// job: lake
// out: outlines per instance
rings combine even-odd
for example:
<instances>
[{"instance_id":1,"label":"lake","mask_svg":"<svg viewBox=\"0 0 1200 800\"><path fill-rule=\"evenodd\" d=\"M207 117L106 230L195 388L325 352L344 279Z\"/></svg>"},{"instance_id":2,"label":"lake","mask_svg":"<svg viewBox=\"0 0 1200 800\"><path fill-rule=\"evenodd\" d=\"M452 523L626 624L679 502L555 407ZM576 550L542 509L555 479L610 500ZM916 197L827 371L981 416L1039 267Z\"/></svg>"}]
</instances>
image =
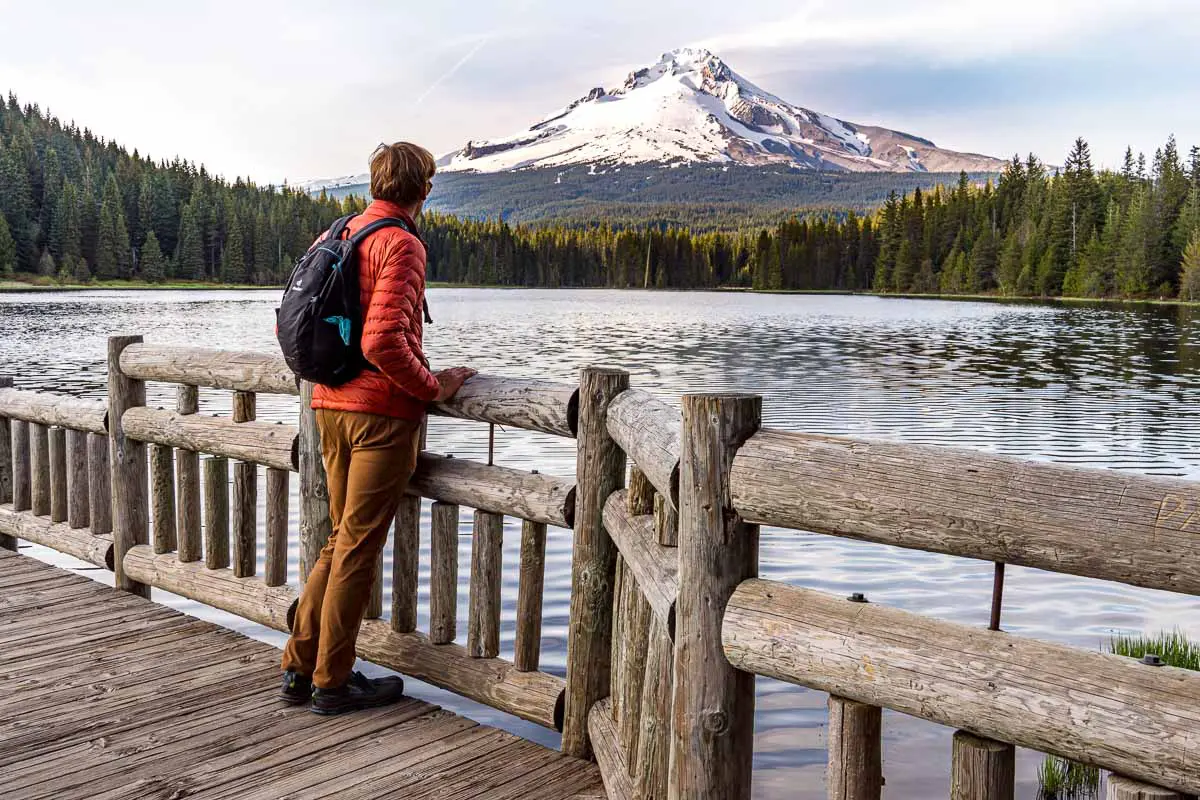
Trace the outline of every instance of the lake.
<instances>
[{"instance_id":1,"label":"lake","mask_svg":"<svg viewBox=\"0 0 1200 800\"><path fill-rule=\"evenodd\" d=\"M668 399L685 392L740 390L764 395L764 424L788 429L969 448L1042 460L1200 479L1200 309L1166 306L1043 305L794 295L435 289L428 294L435 322L427 331L427 351L436 368L464 364L503 375L573 381L584 364L621 366L631 372L633 385ZM274 291L94 291L0 295L0 372L13 374L19 387L103 397L106 336L141 333L147 341L273 352ZM801 533L763 529L761 563L763 576L837 594L865 591L872 601L979 627L987 626L992 577L990 564ZM1191 598L1018 568L1008 569L1003 626L1012 633L1099 649L1113 631L1148 632L1176 628L1200 637L1200 603ZM755 798L823 798L825 698L819 694L760 678L756 724ZM895 714L886 714L884 752L888 799L912 800L948 795L951 731ZM570 533L551 530L547 553L543 669L563 674L569 597ZM496 431L495 463L570 477L574 468L573 442L517 431ZM460 457L485 459L487 426L434 419L428 447ZM557 736L420 684L410 693L553 745ZM511 658L520 530L510 523L506 533L502 649ZM155 598L279 645L282 636L158 591ZM1019 797L1034 798L1039 755L1018 755ZM259 418L295 420L296 399L260 397ZM202 392L202 412L229 411L228 393ZM149 405L173 404L169 387L150 385ZM461 564L469 564L469 518L464 510ZM424 527L422 586L428 585L428 527ZM64 564L68 561L39 547L24 551ZM419 626L427 629L427 596L423 590ZM290 580L296 581L294 540Z\"/></svg>"}]
</instances>

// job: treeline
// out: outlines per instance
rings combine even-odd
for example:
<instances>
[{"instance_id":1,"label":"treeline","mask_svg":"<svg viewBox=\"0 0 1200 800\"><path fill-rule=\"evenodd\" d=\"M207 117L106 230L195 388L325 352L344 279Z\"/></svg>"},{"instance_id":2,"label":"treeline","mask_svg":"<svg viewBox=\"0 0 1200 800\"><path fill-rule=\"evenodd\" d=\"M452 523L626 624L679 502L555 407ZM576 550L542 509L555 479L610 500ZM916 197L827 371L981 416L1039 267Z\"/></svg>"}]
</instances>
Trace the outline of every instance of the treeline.
<instances>
[{"instance_id":1,"label":"treeline","mask_svg":"<svg viewBox=\"0 0 1200 800\"><path fill-rule=\"evenodd\" d=\"M246 284L277 284L285 280L293 261L309 247L318 232L337 217L362 205L360 200L317 198L289 188L260 187L239 178L231 184L184 160L155 162L41 111L37 105L21 106L12 94L0 106L0 276L24 271L82 283L94 279L191 280Z\"/></svg>"}]
</instances>

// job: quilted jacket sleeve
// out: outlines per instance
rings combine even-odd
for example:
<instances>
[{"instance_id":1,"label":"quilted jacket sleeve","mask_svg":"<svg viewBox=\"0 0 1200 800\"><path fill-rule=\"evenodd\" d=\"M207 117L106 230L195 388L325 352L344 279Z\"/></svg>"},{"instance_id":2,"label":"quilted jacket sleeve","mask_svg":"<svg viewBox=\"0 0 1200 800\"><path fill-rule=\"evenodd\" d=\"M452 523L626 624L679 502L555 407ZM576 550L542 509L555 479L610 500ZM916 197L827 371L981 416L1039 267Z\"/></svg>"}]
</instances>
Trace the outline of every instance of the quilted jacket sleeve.
<instances>
[{"instance_id":1,"label":"quilted jacket sleeve","mask_svg":"<svg viewBox=\"0 0 1200 800\"><path fill-rule=\"evenodd\" d=\"M424 248L413 237L402 235L392 240L377 276L369 305L365 313L362 345L364 356L392 382L410 396L426 402L435 400L440 389L438 381L425 365L423 356L411 343L419 340L416 334L420 327L421 299L424 288L425 260Z\"/></svg>"}]
</instances>

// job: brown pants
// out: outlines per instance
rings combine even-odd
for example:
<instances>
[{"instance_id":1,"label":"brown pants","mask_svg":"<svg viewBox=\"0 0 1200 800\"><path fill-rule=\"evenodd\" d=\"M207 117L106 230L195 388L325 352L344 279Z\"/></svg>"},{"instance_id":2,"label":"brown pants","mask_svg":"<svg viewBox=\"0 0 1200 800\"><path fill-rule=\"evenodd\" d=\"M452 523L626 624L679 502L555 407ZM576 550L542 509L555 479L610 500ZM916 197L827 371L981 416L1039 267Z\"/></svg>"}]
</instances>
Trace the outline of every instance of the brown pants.
<instances>
[{"instance_id":1,"label":"brown pants","mask_svg":"<svg viewBox=\"0 0 1200 800\"><path fill-rule=\"evenodd\" d=\"M316 414L328 483L332 534L310 573L300 599L290 639L284 651L282 667L311 677L318 688L333 688L344 684L353 669L358 631L367 607L378 561L403 492L414 470L419 449L421 423L364 413L318 410Z\"/></svg>"}]
</instances>

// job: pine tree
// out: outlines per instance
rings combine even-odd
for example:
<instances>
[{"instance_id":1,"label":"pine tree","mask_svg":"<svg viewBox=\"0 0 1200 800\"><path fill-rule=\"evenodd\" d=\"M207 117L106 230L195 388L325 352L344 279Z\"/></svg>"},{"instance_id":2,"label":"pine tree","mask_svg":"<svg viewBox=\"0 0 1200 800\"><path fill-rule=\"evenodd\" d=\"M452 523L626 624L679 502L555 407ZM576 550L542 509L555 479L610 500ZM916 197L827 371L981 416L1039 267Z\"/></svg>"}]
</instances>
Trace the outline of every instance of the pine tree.
<instances>
[{"instance_id":1,"label":"pine tree","mask_svg":"<svg viewBox=\"0 0 1200 800\"><path fill-rule=\"evenodd\" d=\"M38 274L47 277L54 277L58 271L58 267L52 255L48 249L44 249L39 260L38 267Z\"/></svg>"},{"instance_id":2,"label":"pine tree","mask_svg":"<svg viewBox=\"0 0 1200 800\"><path fill-rule=\"evenodd\" d=\"M1137 297L1146 295L1151 289L1151 274L1149 233L1152 211L1145 186L1139 186L1134 192L1129 209L1125 212L1117 250L1115 254L1115 289L1122 297Z\"/></svg>"},{"instance_id":3,"label":"pine tree","mask_svg":"<svg viewBox=\"0 0 1200 800\"><path fill-rule=\"evenodd\" d=\"M140 278L145 281L155 283L162 283L166 276L164 257L154 230L150 230L141 251L140 264Z\"/></svg>"},{"instance_id":4,"label":"pine tree","mask_svg":"<svg viewBox=\"0 0 1200 800\"><path fill-rule=\"evenodd\" d=\"M6 219L16 250L16 271L34 272L37 257L31 232L32 216L32 204L30 194L29 176L24 160L15 148L10 147L0 154L0 212Z\"/></svg>"},{"instance_id":5,"label":"pine tree","mask_svg":"<svg viewBox=\"0 0 1200 800\"><path fill-rule=\"evenodd\" d=\"M16 245L11 233L5 216L0 212L0 276L12 276L16 269Z\"/></svg>"},{"instance_id":6,"label":"pine tree","mask_svg":"<svg viewBox=\"0 0 1200 800\"><path fill-rule=\"evenodd\" d=\"M235 213L232 202L228 202L226 207L227 230L221 260L221 280L226 283L242 284L247 282L247 275L244 251L244 238L240 221Z\"/></svg>"},{"instance_id":7,"label":"pine tree","mask_svg":"<svg viewBox=\"0 0 1200 800\"><path fill-rule=\"evenodd\" d=\"M132 261L130 241L125 219L120 192L115 175L110 173L105 183L99 218L99 226L96 259L96 274L100 279L129 278L132 272Z\"/></svg>"},{"instance_id":8,"label":"pine tree","mask_svg":"<svg viewBox=\"0 0 1200 800\"><path fill-rule=\"evenodd\" d=\"M255 282L265 283L274 279L278 266L276 242L269 224L267 214L260 209L255 217L253 249L254 254L252 274Z\"/></svg>"},{"instance_id":9,"label":"pine tree","mask_svg":"<svg viewBox=\"0 0 1200 800\"><path fill-rule=\"evenodd\" d=\"M1200 301L1200 229L1198 229L1193 236L1185 250L1182 265L1179 297L1182 299L1192 301Z\"/></svg>"},{"instance_id":10,"label":"pine tree","mask_svg":"<svg viewBox=\"0 0 1200 800\"><path fill-rule=\"evenodd\" d=\"M1016 231L1014 230L1005 239L1001 253L997 270L997 284L1001 293L1007 295L1013 295L1017 293L1017 286L1022 266L1022 248Z\"/></svg>"},{"instance_id":11,"label":"pine tree","mask_svg":"<svg viewBox=\"0 0 1200 800\"><path fill-rule=\"evenodd\" d=\"M176 276L187 280L201 280L204 275L204 260L203 245L193 206L189 203L182 208L179 231L177 236L178 244L174 261Z\"/></svg>"}]
</instances>

